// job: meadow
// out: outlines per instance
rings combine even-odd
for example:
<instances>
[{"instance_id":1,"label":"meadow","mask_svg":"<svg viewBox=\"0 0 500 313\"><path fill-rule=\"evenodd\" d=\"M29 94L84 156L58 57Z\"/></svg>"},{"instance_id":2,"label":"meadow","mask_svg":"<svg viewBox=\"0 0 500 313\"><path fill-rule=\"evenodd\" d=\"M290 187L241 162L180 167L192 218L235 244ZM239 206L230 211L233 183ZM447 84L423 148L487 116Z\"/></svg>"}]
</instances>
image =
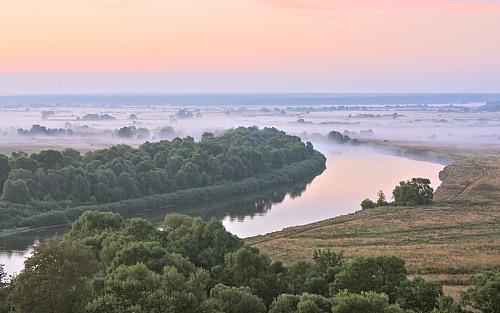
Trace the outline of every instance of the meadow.
<instances>
[{"instance_id":1,"label":"meadow","mask_svg":"<svg viewBox=\"0 0 500 313\"><path fill-rule=\"evenodd\" d=\"M302 226L288 228L278 232L246 239L248 244L255 246L275 260L280 260L288 264L300 260L307 260L315 249L331 249L344 252L347 256L360 255L395 255L404 259L411 274L444 283L446 292L456 297L470 285L470 277L496 267L500 264L500 208L498 204L500 199L500 158L498 149L475 148L470 149L415 146L407 143L391 143L392 147L430 151L438 155L449 157L454 161L440 173L442 184L435 192L433 205L409 207L382 207L359 211L355 213ZM389 144L377 142L377 146L386 146Z\"/></svg>"}]
</instances>

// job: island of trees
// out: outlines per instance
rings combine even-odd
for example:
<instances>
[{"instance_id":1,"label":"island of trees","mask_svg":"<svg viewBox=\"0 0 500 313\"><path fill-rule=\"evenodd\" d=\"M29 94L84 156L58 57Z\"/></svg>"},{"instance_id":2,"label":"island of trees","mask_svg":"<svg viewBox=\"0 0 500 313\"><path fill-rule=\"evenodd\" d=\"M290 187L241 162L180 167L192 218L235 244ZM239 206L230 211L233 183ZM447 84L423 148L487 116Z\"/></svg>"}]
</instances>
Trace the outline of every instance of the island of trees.
<instances>
[{"instance_id":1,"label":"island of trees","mask_svg":"<svg viewBox=\"0 0 500 313\"><path fill-rule=\"evenodd\" d=\"M217 219L205 222L200 219L177 214L167 215L161 231L145 220L137 218L125 220L120 214L87 211L74 223L64 237L47 240L35 247L32 255L25 263L25 268L18 276L8 279L0 265L0 313L20 312L25 313L85 313L267 313L448 313L471 312L498 313L500 309L500 272L492 272L475 279L475 285L463 297L463 304L455 304L451 298L444 295L441 284L416 277L408 278L404 260L391 256L360 256L347 258L339 251L324 250L316 251L311 261L301 261L288 266L275 262L227 231Z\"/></svg>"},{"instance_id":2,"label":"island of trees","mask_svg":"<svg viewBox=\"0 0 500 313\"><path fill-rule=\"evenodd\" d=\"M191 202L230 196L239 193L252 191L317 175L325 169L325 157L315 150L310 142L304 143L299 137L289 135L274 128L240 127L216 136L206 132L198 142L191 137L177 138L170 141L146 142L137 149L123 144L106 149L88 152L83 155L71 148L61 151L48 150L28 155L24 153L14 153L9 157L0 154L0 190L3 190L0 205L0 230L19 227L35 227L65 224L75 219L87 209L127 213L163 207L183 202Z\"/></svg>"}]
</instances>

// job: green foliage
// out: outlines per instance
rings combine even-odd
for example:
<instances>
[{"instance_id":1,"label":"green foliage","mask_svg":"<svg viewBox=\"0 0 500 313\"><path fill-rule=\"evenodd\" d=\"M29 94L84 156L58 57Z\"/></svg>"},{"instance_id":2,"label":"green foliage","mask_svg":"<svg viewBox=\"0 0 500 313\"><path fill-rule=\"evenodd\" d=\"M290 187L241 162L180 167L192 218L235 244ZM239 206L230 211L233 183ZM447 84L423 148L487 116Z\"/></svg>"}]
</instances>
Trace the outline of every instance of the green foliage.
<instances>
[{"instance_id":1,"label":"green foliage","mask_svg":"<svg viewBox=\"0 0 500 313\"><path fill-rule=\"evenodd\" d=\"M389 204L386 199L386 197L383 191L381 190L379 190L377 194L377 206L387 206Z\"/></svg>"},{"instance_id":2,"label":"green foliage","mask_svg":"<svg viewBox=\"0 0 500 313\"><path fill-rule=\"evenodd\" d=\"M328 139L332 140L337 143L341 144L345 144L346 143L351 142L351 138L349 136L333 130L334 131L330 131L327 136L328 138Z\"/></svg>"},{"instance_id":3,"label":"green foliage","mask_svg":"<svg viewBox=\"0 0 500 313\"><path fill-rule=\"evenodd\" d=\"M433 189L430 185L430 180L425 178L413 178L410 180L405 182L401 182L393 191L393 196L395 201L395 205L399 205L401 206L408 205L412 205L431 204L433 197Z\"/></svg>"},{"instance_id":4,"label":"green foliage","mask_svg":"<svg viewBox=\"0 0 500 313\"><path fill-rule=\"evenodd\" d=\"M410 309L418 313L431 313L435 307L438 301L443 295L442 284L435 282L427 282L421 278L416 278L412 280L406 280L402 282L397 291L397 303L404 309Z\"/></svg>"},{"instance_id":5,"label":"green foliage","mask_svg":"<svg viewBox=\"0 0 500 313\"><path fill-rule=\"evenodd\" d=\"M48 150L29 156L23 153L15 153L9 158L0 156L0 182L3 187L3 200L8 202L0 207L15 203L26 205L9 214L11 222L1 222L9 227L30 226L42 226L38 216L47 212L36 209L41 202L52 202L53 211L62 210L66 219L71 220L80 213L88 209L126 213L150 209L178 203L206 200L269 187L273 185L287 183L317 174L325 168L325 157L295 136L291 136L274 128L241 127L226 132L219 136L207 135L196 143L192 137L176 138L171 141L147 142L136 149L121 144L107 149L87 152L83 157L75 150L56 151ZM44 226L55 225L44 219Z\"/></svg>"},{"instance_id":6,"label":"green foliage","mask_svg":"<svg viewBox=\"0 0 500 313\"><path fill-rule=\"evenodd\" d=\"M436 303L435 307L432 311L432 313L462 313L463 311L461 307L460 306L453 303L453 299L450 297L443 296L439 296L436 301Z\"/></svg>"},{"instance_id":7,"label":"green foliage","mask_svg":"<svg viewBox=\"0 0 500 313\"><path fill-rule=\"evenodd\" d=\"M367 292L361 292L360 294L350 293L345 290L338 293L334 298L334 306L333 313L404 313L404 310L396 305L390 305L387 295L371 291Z\"/></svg>"},{"instance_id":8,"label":"green foliage","mask_svg":"<svg viewBox=\"0 0 500 313\"><path fill-rule=\"evenodd\" d=\"M340 271L336 276L335 280L331 286L331 292L335 294L340 291L347 290L352 293L359 293L365 291L373 291L387 294L392 304L396 299L398 286L406 279L405 261L395 256L370 256L368 257L355 257L350 260L342 267Z\"/></svg>"},{"instance_id":9,"label":"green foliage","mask_svg":"<svg viewBox=\"0 0 500 313\"><path fill-rule=\"evenodd\" d=\"M90 298L91 294L89 279L97 270L97 264L93 253L89 248L79 243L62 241L58 239L51 239L45 241L34 248L32 256L26 260L24 270L14 279L10 298L16 311L30 313L63 312L81 312L85 302Z\"/></svg>"},{"instance_id":10,"label":"green foliage","mask_svg":"<svg viewBox=\"0 0 500 313\"><path fill-rule=\"evenodd\" d=\"M361 208L364 209L369 209L377 207L377 203L367 198L368 199L364 199L361 203Z\"/></svg>"},{"instance_id":11,"label":"green foliage","mask_svg":"<svg viewBox=\"0 0 500 313\"><path fill-rule=\"evenodd\" d=\"M225 255L230 252L242 247L243 241L227 231L219 220L213 219L208 222L204 222L200 219L178 214L171 214L166 216L163 226L162 238L169 250L176 252L181 254L196 265L206 268L211 268L214 266L223 264Z\"/></svg>"},{"instance_id":12,"label":"green foliage","mask_svg":"<svg viewBox=\"0 0 500 313\"><path fill-rule=\"evenodd\" d=\"M222 284L219 284L210 290L210 296L209 300L205 301L202 306L202 312L207 313L266 313L266 307L260 298L252 294L248 287L229 287Z\"/></svg>"},{"instance_id":13,"label":"green foliage","mask_svg":"<svg viewBox=\"0 0 500 313\"><path fill-rule=\"evenodd\" d=\"M278 273L274 271L277 267L272 266L268 256L260 254L258 249L254 247L244 246L237 250L226 254L223 268L219 267L213 270L217 279L226 285L235 286L248 286L252 292L262 298L266 304L270 304L275 297L280 293L278 282Z\"/></svg>"},{"instance_id":14,"label":"green foliage","mask_svg":"<svg viewBox=\"0 0 500 313\"><path fill-rule=\"evenodd\" d=\"M162 275L149 270L143 263L139 263L129 266L121 266L109 274L104 281L104 289L100 296L90 302L86 307L87 311L91 313L112 313L116 312L127 313L145 312L156 313L164 312L167 313L192 313L197 312L201 302L205 300L205 294L204 290L208 280L208 273L202 270L200 270L187 276L181 274L174 267L165 267Z\"/></svg>"},{"instance_id":15,"label":"green foliage","mask_svg":"<svg viewBox=\"0 0 500 313\"><path fill-rule=\"evenodd\" d=\"M8 300L9 290L9 285L7 282L7 275L5 271L4 270L4 265L0 263L0 313L6 313L10 312L10 305Z\"/></svg>"},{"instance_id":16,"label":"green foliage","mask_svg":"<svg viewBox=\"0 0 500 313\"><path fill-rule=\"evenodd\" d=\"M0 154L0 190L4 190L3 189L4 184L8 177L11 170L11 166L9 162L9 158L6 156L2 154Z\"/></svg>"},{"instance_id":17,"label":"green foliage","mask_svg":"<svg viewBox=\"0 0 500 313\"><path fill-rule=\"evenodd\" d=\"M244 245L243 241L226 231L219 221L213 220L206 222L200 219L178 214L168 215L161 230L141 218L123 219L119 214L100 212L84 212L72 226L63 239L50 239L35 247L33 255L26 261L25 268L11 283L6 283L2 267L0 267L0 313L12 312L10 306L17 312L35 313L39 312L132 313L146 312L239 313L289 313L404 313L403 309L408 309L407 313L459 313L458 307L454 306L451 299L443 296L440 284L426 282L421 279L407 280L404 262L398 258L385 256L344 258L343 254L328 250L315 251L311 262L300 262L288 267L279 262L273 262L256 248ZM475 303L495 297L495 280L483 279L470 294ZM328 286L335 297L330 298Z\"/></svg>"},{"instance_id":18,"label":"green foliage","mask_svg":"<svg viewBox=\"0 0 500 313\"><path fill-rule=\"evenodd\" d=\"M491 313L500 312L500 270L496 270L498 271L490 272L483 276L475 277L473 280L474 286L465 293L462 299L464 304L471 306L471 307L484 313Z\"/></svg>"},{"instance_id":19,"label":"green foliage","mask_svg":"<svg viewBox=\"0 0 500 313\"><path fill-rule=\"evenodd\" d=\"M81 239L87 237L95 236L107 231L115 231L121 228L124 224L124 220L119 214L111 213L103 213L91 211L87 211L82 214L80 218L72 224L68 233L67 236L74 239Z\"/></svg>"},{"instance_id":20,"label":"green foliage","mask_svg":"<svg viewBox=\"0 0 500 313\"><path fill-rule=\"evenodd\" d=\"M294 294L311 293L327 296L329 292L328 287L335 279L336 274L339 272L344 261L343 254L337 254L330 250L320 250L314 252L313 258L313 262L300 261L288 267L285 276L287 284L287 291Z\"/></svg>"},{"instance_id":21,"label":"green foliage","mask_svg":"<svg viewBox=\"0 0 500 313\"><path fill-rule=\"evenodd\" d=\"M269 309L269 313L332 313L331 301L329 299L319 295L305 293L301 295L287 294L281 294L274 300Z\"/></svg>"},{"instance_id":22,"label":"green foliage","mask_svg":"<svg viewBox=\"0 0 500 313\"><path fill-rule=\"evenodd\" d=\"M7 180L4 186L3 195L3 200L8 201L14 203L25 203L29 201L30 197L27 185L25 181L21 179L15 180Z\"/></svg>"}]
</instances>

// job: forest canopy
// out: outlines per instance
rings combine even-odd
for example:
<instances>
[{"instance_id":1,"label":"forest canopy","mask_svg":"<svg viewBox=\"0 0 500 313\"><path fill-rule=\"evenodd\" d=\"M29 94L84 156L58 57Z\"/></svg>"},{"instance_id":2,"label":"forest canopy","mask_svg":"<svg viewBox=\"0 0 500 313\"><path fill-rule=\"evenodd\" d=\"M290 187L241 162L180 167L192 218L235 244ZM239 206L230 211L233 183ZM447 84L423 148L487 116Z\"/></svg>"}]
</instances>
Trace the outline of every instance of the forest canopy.
<instances>
[{"instance_id":1,"label":"forest canopy","mask_svg":"<svg viewBox=\"0 0 500 313\"><path fill-rule=\"evenodd\" d=\"M393 256L360 256L347 258L339 251L317 250L310 261L302 261L286 266L260 253L258 249L247 245L239 238L226 231L220 221L214 219L207 221L178 214L167 215L161 229L156 228L149 222L140 218L125 219L119 214L87 211L74 223L64 237L47 240L35 247L32 256L26 260L24 271L7 283L0 267L0 312L20 312L33 313L58 312L93 313L134 312L263 313L315 312L322 313L452 313L461 311L451 298L444 296L440 283L426 281L420 278L408 278L404 260ZM480 295L495 292L494 278L499 276L491 276L485 285L480 281L467 299L477 307L483 304Z\"/></svg>"},{"instance_id":2,"label":"forest canopy","mask_svg":"<svg viewBox=\"0 0 500 313\"><path fill-rule=\"evenodd\" d=\"M262 188L275 184L287 183L320 173L325 167L325 157L315 150L310 142L304 143L299 137L289 135L274 128L240 127L215 136L211 133L204 133L200 141L195 141L193 137L177 138L170 141L146 142L136 149L126 145L119 145L106 149L87 152L83 156L78 150L68 149L63 151L47 150L29 155L21 152L13 154L9 157L0 154L0 190L3 190L0 205L0 228L23 226L45 226L49 223L68 223L85 210L67 210L79 206L99 206L91 209L115 211L146 208L150 210L152 205L165 205L174 202L198 201ZM110 204L131 200L119 205L120 209L109 208Z\"/></svg>"}]
</instances>

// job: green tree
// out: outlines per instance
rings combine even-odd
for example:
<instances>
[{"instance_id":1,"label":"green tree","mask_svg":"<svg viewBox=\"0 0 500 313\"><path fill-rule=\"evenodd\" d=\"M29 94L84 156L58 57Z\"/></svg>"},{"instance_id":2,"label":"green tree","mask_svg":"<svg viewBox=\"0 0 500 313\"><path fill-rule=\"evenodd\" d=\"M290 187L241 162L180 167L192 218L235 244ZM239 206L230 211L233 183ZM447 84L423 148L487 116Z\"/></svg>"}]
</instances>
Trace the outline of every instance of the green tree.
<instances>
[{"instance_id":1,"label":"green tree","mask_svg":"<svg viewBox=\"0 0 500 313\"><path fill-rule=\"evenodd\" d=\"M134 180L130 174L126 172L122 172L118 177L118 184L124 191L127 195L127 197L131 197L132 198L136 197L138 193L138 189L136 184Z\"/></svg>"},{"instance_id":2,"label":"green tree","mask_svg":"<svg viewBox=\"0 0 500 313\"><path fill-rule=\"evenodd\" d=\"M263 299L266 304L270 304L275 297L280 293L278 286L277 274L273 270L270 259L267 255L262 255L256 247L244 246L233 252L226 254L223 270L221 271L214 269L215 276L224 284L234 286L245 286L250 287L251 291Z\"/></svg>"},{"instance_id":3,"label":"green tree","mask_svg":"<svg viewBox=\"0 0 500 313\"><path fill-rule=\"evenodd\" d=\"M230 287L220 284L219 284L210 290L210 298L203 303L203 308L202 312L207 313L266 313L266 307L260 298L252 294L248 287Z\"/></svg>"},{"instance_id":4,"label":"green tree","mask_svg":"<svg viewBox=\"0 0 500 313\"><path fill-rule=\"evenodd\" d=\"M364 209L369 209L377 207L377 204L373 201L367 198L368 199L364 199L361 203L361 208Z\"/></svg>"},{"instance_id":5,"label":"green tree","mask_svg":"<svg viewBox=\"0 0 500 313\"><path fill-rule=\"evenodd\" d=\"M79 201L85 201L89 199L91 195L90 184L86 178L81 175L77 175L73 182L72 183L71 194L73 198Z\"/></svg>"},{"instance_id":6,"label":"green tree","mask_svg":"<svg viewBox=\"0 0 500 313\"><path fill-rule=\"evenodd\" d=\"M377 206L387 206L389 204L386 199L385 192L384 194L383 190L379 190L377 194Z\"/></svg>"},{"instance_id":7,"label":"green tree","mask_svg":"<svg viewBox=\"0 0 500 313\"><path fill-rule=\"evenodd\" d=\"M473 287L468 290L464 295L462 299L463 304L471 306L471 307L484 313L496 313L500 312L500 270L487 273L485 276L473 277Z\"/></svg>"},{"instance_id":8,"label":"green tree","mask_svg":"<svg viewBox=\"0 0 500 313\"><path fill-rule=\"evenodd\" d=\"M58 151L54 150L44 150L36 154L31 154L30 158L40 163L46 169L61 169L64 165L64 157L62 153Z\"/></svg>"},{"instance_id":9,"label":"green tree","mask_svg":"<svg viewBox=\"0 0 500 313\"><path fill-rule=\"evenodd\" d=\"M91 295L89 279L97 270L97 264L93 253L90 248L77 243L64 241L56 238L44 241L33 249L33 254L25 262L25 267L22 271L13 281L13 287L11 295L12 303L17 311L29 313L49 313L72 312L83 312L84 305Z\"/></svg>"},{"instance_id":10,"label":"green tree","mask_svg":"<svg viewBox=\"0 0 500 313\"><path fill-rule=\"evenodd\" d=\"M361 292L360 294L350 293L344 290L340 292L334 297L333 302L334 304L333 313L404 313L404 310L398 306L389 304L389 298L384 294L371 291L367 292Z\"/></svg>"},{"instance_id":11,"label":"green tree","mask_svg":"<svg viewBox=\"0 0 500 313\"><path fill-rule=\"evenodd\" d=\"M84 239L90 237L96 236L104 232L109 231L117 231L124 225L124 221L120 214L115 213L103 212L86 211L72 224L69 230L66 235L71 239Z\"/></svg>"},{"instance_id":12,"label":"green tree","mask_svg":"<svg viewBox=\"0 0 500 313\"><path fill-rule=\"evenodd\" d=\"M9 285L7 281L7 274L4 270L4 265L0 263L0 313L6 313L10 312L10 305L8 300L9 292Z\"/></svg>"},{"instance_id":13,"label":"green tree","mask_svg":"<svg viewBox=\"0 0 500 313\"><path fill-rule=\"evenodd\" d=\"M21 154L15 157L13 153L13 157L11 157L11 161L10 159L12 169L25 169L34 172L39 168L41 168L41 164L35 160Z\"/></svg>"},{"instance_id":14,"label":"green tree","mask_svg":"<svg viewBox=\"0 0 500 313\"><path fill-rule=\"evenodd\" d=\"M404 260L394 256L369 256L367 257L354 257L344 265L336 276L335 282L331 285L331 290L334 294L342 290L347 290L352 293L359 293L365 291L371 291L383 293L389 296L391 303L394 303L396 299L396 292L398 287L406 278L406 270Z\"/></svg>"},{"instance_id":15,"label":"green tree","mask_svg":"<svg viewBox=\"0 0 500 313\"><path fill-rule=\"evenodd\" d=\"M430 185L430 180L423 178L413 178L410 180L405 182L403 181L395 188L393 192L393 196L395 201L395 205L401 205L399 206L410 205L415 205L428 204L432 202L433 196L433 189Z\"/></svg>"},{"instance_id":16,"label":"green tree","mask_svg":"<svg viewBox=\"0 0 500 313\"><path fill-rule=\"evenodd\" d=\"M243 241L227 231L219 220L213 219L208 222L205 222L199 218L195 218L180 214L170 214L165 217L163 228L162 238L165 246L171 251L180 253L197 266L209 269L214 266L223 264L225 259L225 255L240 248L243 244Z\"/></svg>"},{"instance_id":17,"label":"green tree","mask_svg":"<svg viewBox=\"0 0 500 313\"><path fill-rule=\"evenodd\" d=\"M351 141L351 138L348 136L341 133L337 131L330 131L327 136L328 138L328 139L332 140L337 143L342 144L346 143Z\"/></svg>"},{"instance_id":18,"label":"green tree","mask_svg":"<svg viewBox=\"0 0 500 313\"><path fill-rule=\"evenodd\" d=\"M419 313L431 313L435 307L439 298L443 296L443 292L442 285L437 282L427 282L423 279L418 277L412 280L406 280L401 283L397 290L397 302L401 308L408 310L409 309Z\"/></svg>"},{"instance_id":19,"label":"green tree","mask_svg":"<svg viewBox=\"0 0 500 313\"><path fill-rule=\"evenodd\" d=\"M25 181L21 179L14 180L8 179L5 183L3 190L3 200L14 203L26 203L31 199L27 185Z\"/></svg>"},{"instance_id":20,"label":"green tree","mask_svg":"<svg viewBox=\"0 0 500 313\"><path fill-rule=\"evenodd\" d=\"M432 311L432 313L462 313L463 311L459 305L455 305L452 298L450 297L445 296L441 296L437 298L435 307Z\"/></svg>"},{"instance_id":21,"label":"green tree","mask_svg":"<svg viewBox=\"0 0 500 313\"><path fill-rule=\"evenodd\" d=\"M136 313L140 312L157 313L192 313L199 312L200 304L207 299L205 289L210 275L205 271L200 270L187 276L182 275L174 267L165 267L162 275L149 270L143 263L129 266L120 266L105 277L103 293L87 305L87 311L91 313Z\"/></svg>"},{"instance_id":22,"label":"green tree","mask_svg":"<svg viewBox=\"0 0 500 313\"><path fill-rule=\"evenodd\" d=\"M11 166L10 166L8 157L2 154L0 154L0 190L4 190L3 189L4 184L8 177L11 170Z\"/></svg>"},{"instance_id":23,"label":"green tree","mask_svg":"<svg viewBox=\"0 0 500 313\"><path fill-rule=\"evenodd\" d=\"M301 295L283 294L280 295L274 300L269 309L269 313L331 313L332 311L331 304L330 300L322 296L313 294L305 293Z\"/></svg>"}]
</instances>

